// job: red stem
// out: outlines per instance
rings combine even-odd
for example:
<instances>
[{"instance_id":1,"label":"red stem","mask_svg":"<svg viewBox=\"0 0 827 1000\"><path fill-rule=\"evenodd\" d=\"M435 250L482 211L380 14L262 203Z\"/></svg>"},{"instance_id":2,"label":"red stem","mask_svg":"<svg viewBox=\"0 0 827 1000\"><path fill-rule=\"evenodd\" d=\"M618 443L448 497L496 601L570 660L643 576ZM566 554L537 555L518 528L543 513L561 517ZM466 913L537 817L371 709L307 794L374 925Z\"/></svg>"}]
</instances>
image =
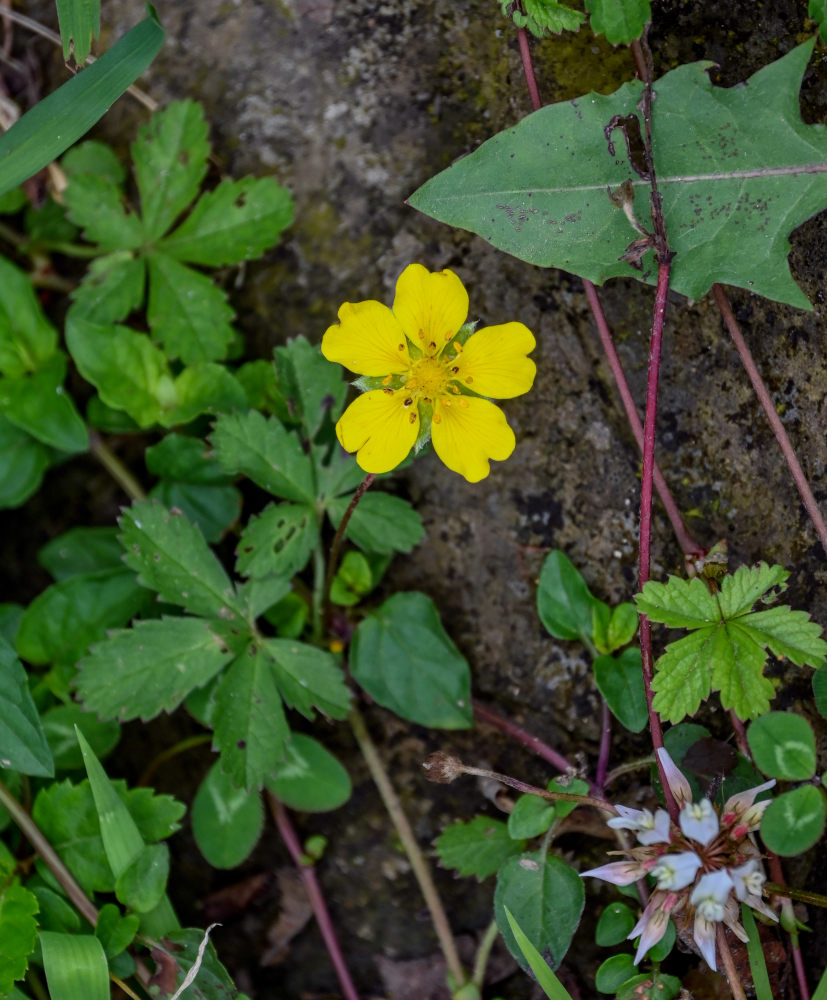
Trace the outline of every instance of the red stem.
<instances>
[{"instance_id":1,"label":"red stem","mask_svg":"<svg viewBox=\"0 0 827 1000\"><path fill-rule=\"evenodd\" d=\"M713 294L719 307L726 325L756 394L764 410L800 495L803 503L823 547L827 553L827 526L788 436L743 336L723 287L717 283L712 286Z\"/></svg>"},{"instance_id":2,"label":"red stem","mask_svg":"<svg viewBox=\"0 0 827 1000\"><path fill-rule=\"evenodd\" d=\"M793 957L793 964L799 989L801 1000L810 1000L810 994L797 934L788 934ZM771 880L781 886L786 885L783 871L779 857L768 849L766 853ZM792 909L792 901L786 904Z\"/></svg>"},{"instance_id":3,"label":"red stem","mask_svg":"<svg viewBox=\"0 0 827 1000\"><path fill-rule=\"evenodd\" d=\"M602 794L605 794L604 790L611 748L612 722L612 716L605 699L601 699L602 704L601 721L601 739L595 781Z\"/></svg>"},{"instance_id":4,"label":"red stem","mask_svg":"<svg viewBox=\"0 0 827 1000\"><path fill-rule=\"evenodd\" d=\"M534 72L526 29L520 26L517 31L520 53L529 94L533 108L536 112L541 107L541 103L537 84Z\"/></svg>"},{"instance_id":5,"label":"red stem","mask_svg":"<svg viewBox=\"0 0 827 1000\"><path fill-rule=\"evenodd\" d=\"M279 832L300 874L326 947L341 987L345 1000L360 1000L342 954L332 922L313 867L303 863L303 851L286 809L274 796L268 795L269 804Z\"/></svg>"}]
</instances>

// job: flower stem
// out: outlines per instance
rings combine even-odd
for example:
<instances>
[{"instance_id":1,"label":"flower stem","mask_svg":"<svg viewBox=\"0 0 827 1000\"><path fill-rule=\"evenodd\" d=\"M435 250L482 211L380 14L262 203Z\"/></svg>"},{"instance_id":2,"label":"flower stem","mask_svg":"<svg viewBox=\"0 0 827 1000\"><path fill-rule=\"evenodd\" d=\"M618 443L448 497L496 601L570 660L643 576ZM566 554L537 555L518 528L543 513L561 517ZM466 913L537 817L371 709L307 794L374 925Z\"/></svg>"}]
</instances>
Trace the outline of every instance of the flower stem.
<instances>
[{"instance_id":1,"label":"flower stem","mask_svg":"<svg viewBox=\"0 0 827 1000\"><path fill-rule=\"evenodd\" d=\"M44 861L75 907L94 928L98 919L98 911L71 874L43 834L32 819L6 787L0 781L0 803L8 812L22 833Z\"/></svg>"},{"instance_id":2,"label":"flower stem","mask_svg":"<svg viewBox=\"0 0 827 1000\"><path fill-rule=\"evenodd\" d=\"M733 1000L746 1000L746 996L740 981L726 937L723 923L718 922L716 931L717 949L723 965L725 975L732 993Z\"/></svg>"},{"instance_id":3,"label":"flower stem","mask_svg":"<svg viewBox=\"0 0 827 1000\"><path fill-rule=\"evenodd\" d=\"M338 565L339 555L346 528L355 509L362 497L375 479L374 473L368 473L355 492L344 514L338 527L331 546L324 583L323 600L323 618L325 631L327 631L331 612L330 591L333 579Z\"/></svg>"},{"instance_id":4,"label":"flower stem","mask_svg":"<svg viewBox=\"0 0 827 1000\"><path fill-rule=\"evenodd\" d=\"M774 406L767 388L760 374L745 340L723 287L717 283L712 286L713 294L719 307L728 330L757 397L763 408L799 493L804 506L823 547L827 553L827 526L782 422Z\"/></svg>"},{"instance_id":5,"label":"flower stem","mask_svg":"<svg viewBox=\"0 0 827 1000\"><path fill-rule=\"evenodd\" d=\"M111 450L96 430L90 428L89 435L91 452L110 474L131 500L138 501L146 498L146 494L138 481L129 470Z\"/></svg>"},{"instance_id":6,"label":"flower stem","mask_svg":"<svg viewBox=\"0 0 827 1000\"><path fill-rule=\"evenodd\" d=\"M352 980L344 958L313 866L304 863L302 847L285 806L269 791L266 798L280 834L299 872L330 958L335 970L345 1000L359 1000L358 994Z\"/></svg>"},{"instance_id":7,"label":"flower stem","mask_svg":"<svg viewBox=\"0 0 827 1000\"><path fill-rule=\"evenodd\" d=\"M360 712L355 708L350 712L349 720L355 738L375 784L400 839L429 910L434 929L445 960L448 972L456 989L467 982L467 977L460 961L450 926L425 858L419 847L409 823Z\"/></svg>"},{"instance_id":8,"label":"flower stem","mask_svg":"<svg viewBox=\"0 0 827 1000\"><path fill-rule=\"evenodd\" d=\"M483 986L486 968L490 953L498 935L499 931L496 920L492 920L482 937L475 956L471 982L481 991Z\"/></svg>"}]
</instances>

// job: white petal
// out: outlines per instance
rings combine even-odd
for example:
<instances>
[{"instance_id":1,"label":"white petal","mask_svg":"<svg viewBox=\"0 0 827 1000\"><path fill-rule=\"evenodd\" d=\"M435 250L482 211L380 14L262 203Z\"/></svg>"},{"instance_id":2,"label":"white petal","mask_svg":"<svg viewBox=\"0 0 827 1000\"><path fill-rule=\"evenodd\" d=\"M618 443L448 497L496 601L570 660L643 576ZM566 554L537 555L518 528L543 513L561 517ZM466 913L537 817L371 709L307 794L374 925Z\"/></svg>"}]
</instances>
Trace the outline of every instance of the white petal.
<instances>
[{"instance_id":1,"label":"white petal","mask_svg":"<svg viewBox=\"0 0 827 1000\"><path fill-rule=\"evenodd\" d=\"M661 747L657 751L661 766L666 777L669 787L679 806L692 801L691 789L687 780L678 769L665 748Z\"/></svg>"},{"instance_id":2,"label":"white petal","mask_svg":"<svg viewBox=\"0 0 827 1000\"><path fill-rule=\"evenodd\" d=\"M657 889L677 891L686 887L692 883L702 862L694 852L689 851L679 853L663 855L653 867L650 872L657 880Z\"/></svg>"},{"instance_id":3,"label":"white petal","mask_svg":"<svg viewBox=\"0 0 827 1000\"><path fill-rule=\"evenodd\" d=\"M679 824L684 835L689 838L705 846L711 842L717 835L719 831L719 822L718 817L710 801L705 798L698 803L687 802L679 813Z\"/></svg>"},{"instance_id":4,"label":"white petal","mask_svg":"<svg viewBox=\"0 0 827 1000\"><path fill-rule=\"evenodd\" d=\"M712 971L716 970L716 947L715 940L717 924L706 920L699 912L695 918L693 933L694 939L704 959Z\"/></svg>"}]
</instances>

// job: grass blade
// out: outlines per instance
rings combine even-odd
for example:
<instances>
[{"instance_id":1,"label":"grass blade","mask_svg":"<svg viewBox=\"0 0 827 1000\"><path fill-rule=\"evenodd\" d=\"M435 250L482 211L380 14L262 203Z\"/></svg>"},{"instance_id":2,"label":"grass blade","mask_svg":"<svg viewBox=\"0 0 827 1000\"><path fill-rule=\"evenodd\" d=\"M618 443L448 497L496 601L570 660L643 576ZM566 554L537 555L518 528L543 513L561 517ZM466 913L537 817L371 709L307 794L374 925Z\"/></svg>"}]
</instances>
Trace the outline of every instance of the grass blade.
<instances>
[{"instance_id":1,"label":"grass blade","mask_svg":"<svg viewBox=\"0 0 827 1000\"><path fill-rule=\"evenodd\" d=\"M77 64L82 66L90 52L92 39L99 35L100 25L100 0L56 0L63 50L64 59L69 59L71 44Z\"/></svg>"},{"instance_id":2,"label":"grass blade","mask_svg":"<svg viewBox=\"0 0 827 1000\"><path fill-rule=\"evenodd\" d=\"M94 936L41 931L40 936L44 968L49 989L50 1000L110 1000L108 965L100 940Z\"/></svg>"},{"instance_id":3,"label":"grass blade","mask_svg":"<svg viewBox=\"0 0 827 1000\"><path fill-rule=\"evenodd\" d=\"M773 994L769 979L757 926L752 911L746 904L742 902L741 907L742 923L749 937L747 944L747 952L755 990L756 1000L773 1000Z\"/></svg>"},{"instance_id":4,"label":"grass blade","mask_svg":"<svg viewBox=\"0 0 827 1000\"><path fill-rule=\"evenodd\" d=\"M507 907L505 907L505 914L513 934L539 984L544 991L549 1000L572 1000L571 996L531 942L524 933Z\"/></svg>"}]
</instances>

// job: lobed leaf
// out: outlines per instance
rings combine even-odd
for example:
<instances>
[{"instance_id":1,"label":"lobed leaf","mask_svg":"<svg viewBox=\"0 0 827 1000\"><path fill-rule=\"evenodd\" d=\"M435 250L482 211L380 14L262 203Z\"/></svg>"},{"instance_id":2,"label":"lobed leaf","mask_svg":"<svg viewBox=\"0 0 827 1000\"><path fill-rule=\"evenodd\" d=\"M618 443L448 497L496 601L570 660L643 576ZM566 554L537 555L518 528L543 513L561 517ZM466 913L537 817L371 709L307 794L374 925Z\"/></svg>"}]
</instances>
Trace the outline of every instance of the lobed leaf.
<instances>
[{"instance_id":1,"label":"lobed leaf","mask_svg":"<svg viewBox=\"0 0 827 1000\"><path fill-rule=\"evenodd\" d=\"M827 651L827 643L821 637L822 630L820 625L810 620L810 615L802 611L795 611L784 605L743 616L738 622L742 630L761 646L768 647L776 657L789 659L795 664L816 667L823 665Z\"/></svg>"},{"instance_id":2,"label":"lobed leaf","mask_svg":"<svg viewBox=\"0 0 827 1000\"><path fill-rule=\"evenodd\" d=\"M475 876L479 881L497 872L504 862L525 850L525 840L512 838L504 821L477 816L469 822L457 822L449 825L437 839L435 845L441 864L445 867L455 869L460 876Z\"/></svg>"},{"instance_id":3,"label":"lobed leaf","mask_svg":"<svg viewBox=\"0 0 827 1000\"><path fill-rule=\"evenodd\" d=\"M308 440L312 442L326 418L336 420L341 412L348 389L346 382L342 378L341 369L324 358L318 345L311 345L302 335L288 341L286 345L277 347L274 351L274 365L280 392L289 402L291 418L299 421Z\"/></svg>"},{"instance_id":4,"label":"lobed leaf","mask_svg":"<svg viewBox=\"0 0 827 1000\"><path fill-rule=\"evenodd\" d=\"M702 628L721 619L721 611L715 597L711 594L703 581L698 577L687 580L670 575L667 584L651 581L645 584L640 594L636 595L635 600L639 612L646 615L651 621L662 623L670 627Z\"/></svg>"},{"instance_id":5,"label":"lobed leaf","mask_svg":"<svg viewBox=\"0 0 827 1000\"><path fill-rule=\"evenodd\" d=\"M143 232L140 218L128 208L122 187L109 176L100 174L80 173L71 174L64 195L68 219L82 229L84 238L91 243L96 243L102 252L138 250L143 244Z\"/></svg>"},{"instance_id":6,"label":"lobed leaf","mask_svg":"<svg viewBox=\"0 0 827 1000\"><path fill-rule=\"evenodd\" d=\"M622 44L627 45L641 36L646 24L651 18L651 7L650 0L586 0L585 6L590 16L590 25L595 34L602 35L613 45Z\"/></svg>"},{"instance_id":7,"label":"lobed leaf","mask_svg":"<svg viewBox=\"0 0 827 1000\"><path fill-rule=\"evenodd\" d=\"M761 598L766 604L775 599L776 594L768 595L775 586L782 592L786 587L786 582L790 574L779 565L769 566L763 562L755 566L740 566L733 574L728 574L722 578L718 598L721 616L727 619L731 619L750 611L756 602Z\"/></svg>"},{"instance_id":8,"label":"lobed leaf","mask_svg":"<svg viewBox=\"0 0 827 1000\"><path fill-rule=\"evenodd\" d=\"M143 303L146 274L145 259L128 248L113 251L92 260L82 281L71 293L71 298L81 315L97 323L105 324L120 322Z\"/></svg>"},{"instance_id":9,"label":"lobed leaf","mask_svg":"<svg viewBox=\"0 0 827 1000\"><path fill-rule=\"evenodd\" d=\"M653 708L665 719L674 723L695 712L711 691L711 676L709 664L718 632L712 626L693 632L689 635L667 646L664 654L657 660L657 667L652 686L654 693Z\"/></svg>"}]
</instances>

